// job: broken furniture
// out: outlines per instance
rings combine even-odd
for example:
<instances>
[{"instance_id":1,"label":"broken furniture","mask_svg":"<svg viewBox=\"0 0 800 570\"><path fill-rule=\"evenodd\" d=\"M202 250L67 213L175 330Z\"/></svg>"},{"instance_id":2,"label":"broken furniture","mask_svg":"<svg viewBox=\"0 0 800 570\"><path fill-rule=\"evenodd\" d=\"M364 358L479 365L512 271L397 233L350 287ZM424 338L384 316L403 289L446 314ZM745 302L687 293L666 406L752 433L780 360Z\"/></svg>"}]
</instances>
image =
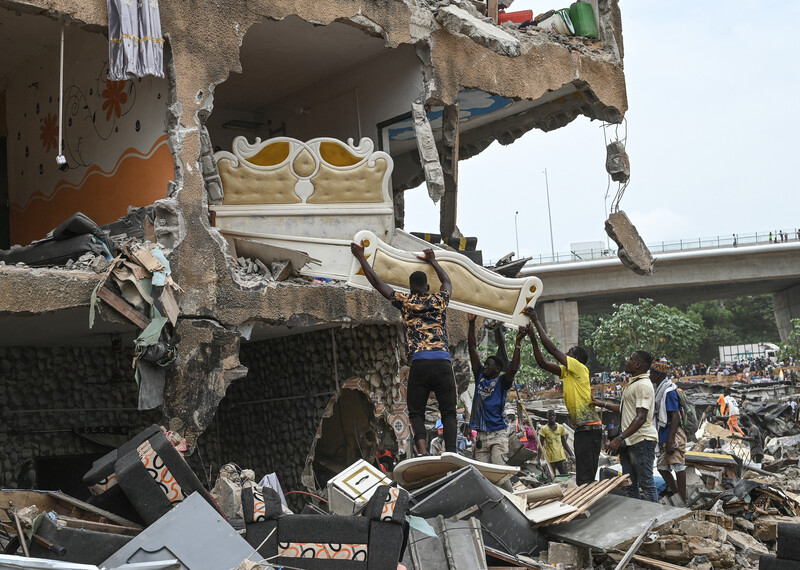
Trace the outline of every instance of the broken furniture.
<instances>
[{"instance_id":1,"label":"broken furniture","mask_svg":"<svg viewBox=\"0 0 800 570\"><path fill-rule=\"evenodd\" d=\"M92 494L88 500L88 503L100 508L107 510L136 522L140 522L139 516L119 486L114 466L118 458L135 449L149 438L162 430L158 424L152 424L151 426L138 434L132 439L93 462L92 467L83 477L83 481L87 486Z\"/></svg>"},{"instance_id":2,"label":"broken furniture","mask_svg":"<svg viewBox=\"0 0 800 570\"><path fill-rule=\"evenodd\" d=\"M100 564L108 557L131 541L135 535L139 534L139 529L59 517L51 512L43 516L34 536L56 545L60 550L56 551L43 545L42 541L32 540L30 547L31 556L69 562L88 564Z\"/></svg>"},{"instance_id":3,"label":"broken furniture","mask_svg":"<svg viewBox=\"0 0 800 570\"><path fill-rule=\"evenodd\" d=\"M394 208L390 188L390 179L393 166L392 158L384 152L374 150L374 143L364 137L356 147L350 138L347 143L331 138L318 138L305 142L287 137L272 138L262 142L258 137L252 145L242 136L233 139L232 152L221 151L215 154L224 193L222 203L210 206L217 227L227 239L241 238L303 252L321 261L321 265L295 269L307 275L346 280L352 258L349 247L353 235L360 230L369 229L386 241L390 241L394 226Z\"/></svg>"},{"instance_id":4,"label":"broken furniture","mask_svg":"<svg viewBox=\"0 0 800 570\"><path fill-rule=\"evenodd\" d=\"M9 266L20 262L30 266L63 265L70 260L76 260L88 252L111 259L113 246L106 235L99 226L82 213L76 212L52 231L52 236L23 247L6 250L0 250L0 261L4 261Z\"/></svg>"},{"instance_id":5,"label":"broken furniture","mask_svg":"<svg viewBox=\"0 0 800 570\"><path fill-rule=\"evenodd\" d=\"M18 513L27 512L33 532L29 550L32 556L67 562L98 563L107 555L112 553L141 531L140 527L121 517L59 492L24 490L1 490L0 495L0 505L9 506ZM15 521L0 512L0 524L5 531L13 528Z\"/></svg>"},{"instance_id":6,"label":"broken furniture","mask_svg":"<svg viewBox=\"0 0 800 570\"><path fill-rule=\"evenodd\" d=\"M116 568L125 564L161 561L178 560L180 565L168 567L186 570L231 569L238 567L241 562L249 558L253 552L252 548L227 522L219 513L214 510L200 494L196 493L190 496L173 510L151 525L123 547L105 560L101 566L105 568Z\"/></svg>"},{"instance_id":7,"label":"broken furniture","mask_svg":"<svg viewBox=\"0 0 800 570\"><path fill-rule=\"evenodd\" d=\"M440 479L453 472L468 466L472 466L495 485L502 485L520 470L516 467L482 462L451 452L445 452L440 455L416 457L402 461L396 466L392 474L393 478L404 488L410 490L417 489Z\"/></svg>"},{"instance_id":8,"label":"broken furniture","mask_svg":"<svg viewBox=\"0 0 800 570\"><path fill-rule=\"evenodd\" d=\"M525 516L502 491L487 479L474 466L467 466L450 475L414 492L412 499L413 504L410 511L415 517L430 518L438 516L462 518L469 516L477 518L481 523L484 542L486 546L514 555L519 554L534 556L547 544L539 532L532 528Z\"/></svg>"},{"instance_id":9,"label":"broken furniture","mask_svg":"<svg viewBox=\"0 0 800 570\"><path fill-rule=\"evenodd\" d=\"M328 568L379 569L395 568L402 555L407 532L405 519L409 501L409 494L399 487L378 486L359 515L322 515L316 514L284 515L280 508L280 499L274 489L262 488L259 492L251 487L243 490L243 507L249 544L258 551L260 557L270 560L274 564L295 568L324 569Z\"/></svg>"},{"instance_id":10,"label":"broken furniture","mask_svg":"<svg viewBox=\"0 0 800 570\"><path fill-rule=\"evenodd\" d=\"M218 511L219 509L192 470L161 429L135 448L120 456L114 464L118 484L146 524L152 524L193 493L197 493Z\"/></svg>"},{"instance_id":11,"label":"broken furniture","mask_svg":"<svg viewBox=\"0 0 800 570\"><path fill-rule=\"evenodd\" d=\"M478 570L488 570L480 522L476 519L457 520L440 516L429 520L413 517L409 535L409 544L403 558L403 564L409 570L426 570L430 569L453 570L465 569Z\"/></svg>"},{"instance_id":12,"label":"broken furniture","mask_svg":"<svg viewBox=\"0 0 800 570\"><path fill-rule=\"evenodd\" d=\"M536 528L543 526L570 522L583 515L583 513L610 492L628 482L629 475L625 474L619 477L613 477L596 481L567 489L561 498L550 498L531 504L526 512L526 516L532 523L536 523Z\"/></svg>"},{"instance_id":13,"label":"broken furniture","mask_svg":"<svg viewBox=\"0 0 800 570\"><path fill-rule=\"evenodd\" d=\"M84 476L84 480L96 497L102 497L107 493L112 493L108 498L94 499L113 508L125 508L126 504L118 495L120 489L143 521L149 524L153 523L192 493L198 493L215 508L219 510L211 497L182 456L175 448L161 427L154 424L115 450L95 462L91 470Z\"/></svg>"},{"instance_id":14,"label":"broken furniture","mask_svg":"<svg viewBox=\"0 0 800 570\"><path fill-rule=\"evenodd\" d=\"M533 306L542 292L542 282L536 277L513 279L501 276L476 264L457 253L445 251L436 251L436 259L448 274L453 284L450 307L515 325L526 325L529 319L521 313L526 306ZM361 230L352 240L365 246L364 255L379 277L386 283L399 290L408 291L408 275L418 270L426 273L432 290L439 290L438 278L430 265L418 258L416 254L398 249L386 243L369 230ZM356 259L350 254L349 285L364 289L372 289Z\"/></svg>"}]
</instances>

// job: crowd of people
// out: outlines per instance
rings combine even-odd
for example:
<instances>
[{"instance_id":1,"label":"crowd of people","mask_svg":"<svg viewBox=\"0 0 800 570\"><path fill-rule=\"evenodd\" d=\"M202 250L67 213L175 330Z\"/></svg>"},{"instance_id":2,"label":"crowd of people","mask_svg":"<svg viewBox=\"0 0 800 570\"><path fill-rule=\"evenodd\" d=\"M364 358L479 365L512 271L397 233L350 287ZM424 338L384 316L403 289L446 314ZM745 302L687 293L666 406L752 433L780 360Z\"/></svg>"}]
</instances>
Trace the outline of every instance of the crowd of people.
<instances>
[{"instance_id":1,"label":"crowd of people","mask_svg":"<svg viewBox=\"0 0 800 570\"><path fill-rule=\"evenodd\" d=\"M537 366L560 379L561 391L574 433L573 448L569 446L565 427L557 423L555 410L548 411L547 422L536 434L534 425L514 422L512 437L518 435L528 449L544 452L547 463L558 473L567 473L567 460L574 462L577 486L595 481L603 444L607 454L618 456L623 472L631 477L627 492L631 498L658 501L653 472L654 463L671 490L686 500L685 457L687 434L683 427L685 405L669 373L679 377L688 370L684 367L673 368L665 359L655 360L646 350L635 351L627 360L622 374L607 375L620 402L607 400L612 387L600 392L600 400L593 393L586 350L577 345L564 352L548 337L534 308L528 307L523 311L531 322L518 330L511 359L507 359L504 345L498 353L481 360L476 343L476 316L468 315L468 349L475 387L469 423L460 422L456 411L457 395L446 327L446 311L452 289L450 278L436 260L432 250L426 250L420 258L431 266L441 284L439 291L431 293L425 272L415 271L409 277L409 293L398 292L381 280L366 259L363 246L353 243L351 249L371 285L401 311L410 362L407 395L407 404L415 451L420 455L471 450L477 461L504 464L508 452L509 430L505 409L507 393L515 384L522 344L527 339L531 342ZM743 418L749 431L745 432L738 426L739 410L735 398L728 392L723 399L731 435L748 441L755 455L759 451L760 439L752 423ZM435 393L441 417L436 425L437 435L429 445L424 421L427 401L431 392ZM620 414L620 425L614 429L604 429L597 409L609 410ZM757 367L765 363L757 361L736 364L733 370ZM693 365L689 371L700 371Z\"/></svg>"}]
</instances>

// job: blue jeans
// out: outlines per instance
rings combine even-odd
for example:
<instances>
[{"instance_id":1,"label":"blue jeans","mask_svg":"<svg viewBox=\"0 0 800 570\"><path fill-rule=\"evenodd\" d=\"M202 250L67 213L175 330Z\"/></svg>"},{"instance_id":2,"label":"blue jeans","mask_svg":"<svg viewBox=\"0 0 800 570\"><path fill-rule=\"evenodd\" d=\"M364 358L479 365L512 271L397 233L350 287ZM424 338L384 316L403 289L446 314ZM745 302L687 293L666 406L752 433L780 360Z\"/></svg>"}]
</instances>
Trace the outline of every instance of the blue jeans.
<instances>
[{"instance_id":1,"label":"blue jeans","mask_svg":"<svg viewBox=\"0 0 800 570\"><path fill-rule=\"evenodd\" d=\"M630 474L631 485L627 487L627 494L630 498L647 500L653 502L658 502L658 497L654 481L653 471L657 441L643 440L631 446L627 446L620 454L620 460L624 474ZM642 492L640 496L640 487Z\"/></svg>"}]
</instances>

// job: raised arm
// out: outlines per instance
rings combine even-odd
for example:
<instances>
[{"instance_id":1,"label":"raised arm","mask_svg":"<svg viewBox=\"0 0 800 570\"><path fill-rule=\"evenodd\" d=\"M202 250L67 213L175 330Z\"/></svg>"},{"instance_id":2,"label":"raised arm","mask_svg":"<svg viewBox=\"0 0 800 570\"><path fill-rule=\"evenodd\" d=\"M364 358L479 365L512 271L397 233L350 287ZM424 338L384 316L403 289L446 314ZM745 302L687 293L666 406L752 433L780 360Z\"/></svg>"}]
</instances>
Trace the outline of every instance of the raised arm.
<instances>
[{"instance_id":1,"label":"raised arm","mask_svg":"<svg viewBox=\"0 0 800 570\"><path fill-rule=\"evenodd\" d=\"M476 316L473 314L467 314L468 322L468 350L473 373L475 373L481 369L481 362L476 345L475 326Z\"/></svg>"},{"instance_id":2,"label":"raised arm","mask_svg":"<svg viewBox=\"0 0 800 570\"><path fill-rule=\"evenodd\" d=\"M436 273L437 277L441 283L440 292L452 293L452 284L448 275L439 264L435 257L433 249L429 248L424 251L422 256L417 256L431 265Z\"/></svg>"},{"instance_id":3,"label":"raised arm","mask_svg":"<svg viewBox=\"0 0 800 570\"><path fill-rule=\"evenodd\" d=\"M386 298L389 299L394 291L391 287L382 281L364 256L364 246L355 243L351 243L351 252L359 262L366 278L375 289Z\"/></svg>"},{"instance_id":4,"label":"raised arm","mask_svg":"<svg viewBox=\"0 0 800 570\"><path fill-rule=\"evenodd\" d=\"M567 357L555 344L547 335L542 325L539 320L537 313L533 307L526 307L523 311L525 315L529 317L536 329L544 347L551 355L555 357L558 362L565 366L567 365Z\"/></svg>"},{"instance_id":5,"label":"raised arm","mask_svg":"<svg viewBox=\"0 0 800 570\"><path fill-rule=\"evenodd\" d=\"M561 367L557 364L549 361L545 359L541 350L534 332L532 328L526 329L526 330L531 340L533 347L534 355L538 366L544 370L556 375L560 377L561 371Z\"/></svg>"},{"instance_id":6,"label":"raised arm","mask_svg":"<svg viewBox=\"0 0 800 570\"><path fill-rule=\"evenodd\" d=\"M512 358L505 375L506 381L509 387L513 382L514 378L519 369L521 352L521 343L522 341L528 333L527 327L520 327L516 335L514 351L512 357Z\"/></svg>"}]
</instances>

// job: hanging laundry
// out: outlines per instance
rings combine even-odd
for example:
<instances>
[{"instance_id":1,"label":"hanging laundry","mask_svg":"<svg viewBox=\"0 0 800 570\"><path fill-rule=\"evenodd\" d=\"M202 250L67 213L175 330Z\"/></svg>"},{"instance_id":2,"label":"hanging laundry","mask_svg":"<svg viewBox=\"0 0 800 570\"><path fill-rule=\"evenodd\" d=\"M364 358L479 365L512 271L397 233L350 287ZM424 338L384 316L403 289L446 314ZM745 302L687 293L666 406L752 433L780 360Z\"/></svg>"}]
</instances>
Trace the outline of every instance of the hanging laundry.
<instances>
[{"instance_id":1,"label":"hanging laundry","mask_svg":"<svg viewBox=\"0 0 800 570\"><path fill-rule=\"evenodd\" d=\"M123 81L137 77L149 76L163 77L163 51L164 41L161 33L160 14L157 0L107 0L109 19L109 68L108 79L118 81Z\"/></svg>"}]
</instances>

